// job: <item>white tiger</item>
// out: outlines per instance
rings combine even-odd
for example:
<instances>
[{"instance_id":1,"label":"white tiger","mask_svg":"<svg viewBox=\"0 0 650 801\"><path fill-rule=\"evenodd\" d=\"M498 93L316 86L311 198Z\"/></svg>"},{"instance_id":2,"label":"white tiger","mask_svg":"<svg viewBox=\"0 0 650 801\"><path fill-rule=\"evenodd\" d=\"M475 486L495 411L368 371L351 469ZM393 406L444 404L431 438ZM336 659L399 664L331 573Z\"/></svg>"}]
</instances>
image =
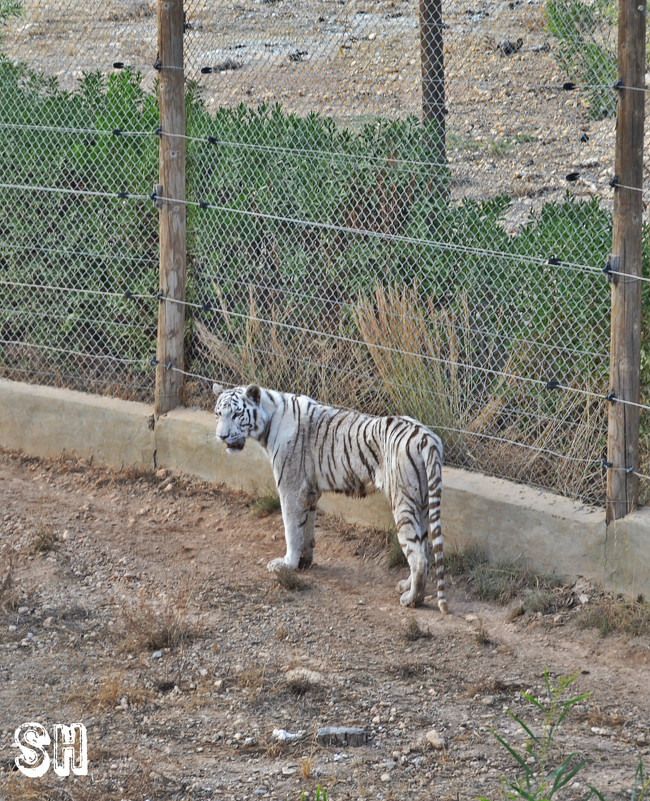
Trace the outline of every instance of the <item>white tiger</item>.
<instances>
[{"instance_id":1,"label":"white tiger","mask_svg":"<svg viewBox=\"0 0 650 801\"><path fill-rule=\"evenodd\" d=\"M428 536L431 532L434 560L436 565L438 606L443 613L447 612L444 585L443 551L441 530L442 444L439 438L420 423L408 417L377 417L322 405L309 398L261 388L255 385L223 390L215 384L213 390L218 397L215 407L217 439L225 443L228 451L241 451L248 437L255 439L266 449L271 461L280 500L286 540L286 555L268 563L268 570L307 568L312 564L317 501L325 490L362 497L376 488L385 491L392 508L399 542L410 566L410 577L398 584L402 605L419 605L424 598L429 565Z\"/></svg>"}]
</instances>

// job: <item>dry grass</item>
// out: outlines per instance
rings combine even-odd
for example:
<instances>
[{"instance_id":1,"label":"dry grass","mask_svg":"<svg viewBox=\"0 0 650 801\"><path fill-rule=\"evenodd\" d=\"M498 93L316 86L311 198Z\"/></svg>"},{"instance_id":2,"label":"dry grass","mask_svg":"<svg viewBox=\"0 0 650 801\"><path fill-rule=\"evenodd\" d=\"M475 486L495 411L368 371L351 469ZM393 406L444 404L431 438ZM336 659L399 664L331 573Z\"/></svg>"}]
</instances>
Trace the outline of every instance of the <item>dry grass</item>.
<instances>
[{"instance_id":1,"label":"dry grass","mask_svg":"<svg viewBox=\"0 0 650 801\"><path fill-rule=\"evenodd\" d=\"M560 581L552 575L540 576L525 566L516 562L501 560L491 563L480 549L475 546L471 546L463 550L453 550L445 555L445 568L448 575L462 576L468 579L475 594L482 600L495 602L505 605L517 599L517 604L510 613L511 620L525 612L550 612L563 603L563 595L560 591Z\"/></svg>"},{"instance_id":2,"label":"dry grass","mask_svg":"<svg viewBox=\"0 0 650 801\"><path fill-rule=\"evenodd\" d=\"M318 316L315 310L297 310L287 297L280 303L273 303L262 306L253 289L249 290L248 313L243 324L229 312L227 304L219 287L215 287L224 328L218 332L212 331L200 321L195 322L196 333L201 350L228 383L243 384L253 381L262 386L317 397L321 402L353 406L364 396L369 383L368 371L364 366L363 347L327 335L342 333L343 322L339 312L327 311ZM315 315L311 320L305 319L308 314ZM296 326L296 319L305 321ZM325 332L319 336L315 331Z\"/></svg>"},{"instance_id":3,"label":"dry grass","mask_svg":"<svg viewBox=\"0 0 650 801\"><path fill-rule=\"evenodd\" d=\"M310 585L299 576L296 571L287 568L278 570L273 573L276 579L278 586L285 590L292 592L299 592L307 589Z\"/></svg>"},{"instance_id":4,"label":"dry grass","mask_svg":"<svg viewBox=\"0 0 650 801\"><path fill-rule=\"evenodd\" d=\"M377 288L373 298L360 298L355 309L355 321L373 359L375 371L391 407L422 421L443 436L447 463L479 470L530 484L551 488L570 497L600 499L603 495L603 477L596 459L589 461L585 456L598 451L598 441L605 429L605 404L581 393L558 391L532 392L530 385L515 376L538 376L549 368L539 362L540 346L552 346L553 332L541 332L537 341L521 344L513 354L497 344L501 339L499 330L482 335L466 295L458 299L455 311L437 306L433 298L423 298L417 286L410 288ZM588 382L580 389L598 391L595 382Z\"/></svg>"},{"instance_id":5,"label":"dry grass","mask_svg":"<svg viewBox=\"0 0 650 801\"><path fill-rule=\"evenodd\" d=\"M602 598L593 598L583 607L580 615L577 619L579 627L584 629L591 628L597 629L600 635L604 637L610 634L621 634L631 637L646 636L650 635L650 604L640 595L636 600L632 601L603 594Z\"/></svg>"},{"instance_id":6,"label":"dry grass","mask_svg":"<svg viewBox=\"0 0 650 801\"><path fill-rule=\"evenodd\" d=\"M53 550L56 546L58 542L58 535L54 532L53 528L50 524L40 521L37 525L33 541L30 547L30 551L32 555L48 553Z\"/></svg>"},{"instance_id":7,"label":"dry grass","mask_svg":"<svg viewBox=\"0 0 650 801\"><path fill-rule=\"evenodd\" d=\"M136 652L161 650L165 648L178 649L197 636L199 632L198 620L194 619L190 609L190 596L187 588L182 588L173 599L162 596L154 597L144 591L140 593L136 602L122 609L123 632L121 633L122 647L126 652Z\"/></svg>"},{"instance_id":8,"label":"dry grass","mask_svg":"<svg viewBox=\"0 0 650 801\"><path fill-rule=\"evenodd\" d=\"M395 530L391 530L387 538L387 564L389 568L403 567L408 565L408 561L400 544Z\"/></svg>"},{"instance_id":9,"label":"dry grass","mask_svg":"<svg viewBox=\"0 0 650 801\"><path fill-rule=\"evenodd\" d=\"M429 630L423 630L420 626L417 620L414 617L409 623L406 629L405 638L408 642L413 642L422 639L429 639L433 636Z\"/></svg>"},{"instance_id":10,"label":"dry grass","mask_svg":"<svg viewBox=\"0 0 650 801\"><path fill-rule=\"evenodd\" d=\"M13 548L9 545L4 545L0 554L0 610L15 610L19 602L19 595L15 581L15 566L16 556Z\"/></svg>"}]
</instances>

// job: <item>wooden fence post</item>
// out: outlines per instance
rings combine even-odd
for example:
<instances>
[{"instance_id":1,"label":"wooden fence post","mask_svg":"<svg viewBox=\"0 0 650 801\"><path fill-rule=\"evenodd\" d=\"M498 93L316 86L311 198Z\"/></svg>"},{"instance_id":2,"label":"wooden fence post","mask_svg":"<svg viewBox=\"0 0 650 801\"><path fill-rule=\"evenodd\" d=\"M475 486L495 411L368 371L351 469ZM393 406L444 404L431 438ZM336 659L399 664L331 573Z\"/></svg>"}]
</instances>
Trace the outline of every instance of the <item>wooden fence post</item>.
<instances>
[{"instance_id":1,"label":"wooden fence post","mask_svg":"<svg viewBox=\"0 0 650 801\"><path fill-rule=\"evenodd\" d=\"M158 0L158 47L160 124L161 130L159 152L159 192L164 199L159 210L160 299L158 319L156 384L155 389L155 413L159 415L167 412L180 404L183 381L183 374L169 368L184 369L184 347L186 267L185 144L185 109L183 51L183 0Z\"/></svg>"},{"instance_id":2,"label":"wooden fence post","mask_svg":"<svg viewBox=\"0 0 650 801\"><path fill-rule=\"evenodd\" d=\"M433 136L431 143L432 156L441 168L446 162L445 134L446 120L444 70L442 0L419 0L419 15L422 83L422 116L423 122Z\"/></svg>"},{"instance_id":3,"label":"wooden fence post","mask_svg":"<svg viewBox=\"0 0 650 801\"><path fill-rule=\"evenodd\" d=\"M607 523L622 518L636 507L638 499L638 479L631 471L639 471L639 408L621 403L620 399L638 404L640 389L641 283L637 278L641 276L643 211L642 202L645 87L645 52L646 12L643 0L619 0L618 41L618 103L615 166L615 193L612 256L609 261L620 275L612 274L611 305L610 391L615 393L610 403L608 424Z\"/></svg>"}]
</instances>

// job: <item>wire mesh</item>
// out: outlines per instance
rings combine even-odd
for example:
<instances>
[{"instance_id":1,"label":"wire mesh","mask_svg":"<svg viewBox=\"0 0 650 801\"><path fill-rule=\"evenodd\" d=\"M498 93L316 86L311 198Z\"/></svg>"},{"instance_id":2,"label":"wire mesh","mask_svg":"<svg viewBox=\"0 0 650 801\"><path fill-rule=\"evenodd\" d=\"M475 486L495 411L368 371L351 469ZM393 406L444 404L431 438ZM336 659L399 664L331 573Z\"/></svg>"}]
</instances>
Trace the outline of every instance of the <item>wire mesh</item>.
<instances>
[{"instance_id":1,"label":"wire mesh","mask_svg":"<svg viewBox=\"0 0 650 801\"><path fill-rule=\"evenodd\" d=\"M186 402L209 406L211 379L227 385L252 381L375 413L402 413L417 417L442 434L448 463L544 487L592 503L603 503L610 294L604 268L610 248L616 94L615 19L611 6L574 0L463 4L404 1L336 2L185 2L188 242ZM155 96L157 35L155 0L110 0L82 3L30 0L3 25L0 131L3 141L1 309L4 317L0 349L3 375L151 400L158 302L156 211L149 196L157 177L158 116Z\"/></svg>"}]
</instances>

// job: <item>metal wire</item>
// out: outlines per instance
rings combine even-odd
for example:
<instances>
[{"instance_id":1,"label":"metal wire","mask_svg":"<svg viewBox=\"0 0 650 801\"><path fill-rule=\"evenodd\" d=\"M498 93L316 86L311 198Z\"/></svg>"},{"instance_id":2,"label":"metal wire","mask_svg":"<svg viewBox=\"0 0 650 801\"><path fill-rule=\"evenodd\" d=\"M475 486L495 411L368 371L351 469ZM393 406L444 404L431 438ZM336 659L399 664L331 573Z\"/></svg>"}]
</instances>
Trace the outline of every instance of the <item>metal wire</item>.
<instances>
[{"instance_id":1,"label":"metal wire","mask_svg":"<svg viewBox=\"0 0 650 801\"><path fill-rule=\"evenodd\" d=\"M647 188L610 185L614 174L614 119L617 91L616 79L613 19L586 0L552 5L502 4L472 12L444 2L442 20L426 27L444 36L444 84L439 73L422 89L419 8L415 0L366 7L285 1L279 16L273 4L244 0L236 8L220 0L187 0L185 40L188 255L185 364L168 367L185 375L188 402L210 407L210 382L228 385L255 381L364 411L392 411L418 417L442 432L449 463L544 487L590 503L604 504L602 470L608 402L609 298L608 277L646 282L650 279L605 268L611 247L611 205L615 190ZM180 202L157 189L160 125L154 91L159 74L155 0L32 1L3 28L0 112L0 374L152 401L158 306L158 265L157 204ZM444 92L444 149L422 122L423 107ZM591 25L571 21L572 39L556 40L547 24L550 15L579 15L583 6ZM646 403L613 398L647 413ZM635 476L650 473L644 454ZM597 51L600 72L584 59Z\"/></svg>"}]
</instances>

